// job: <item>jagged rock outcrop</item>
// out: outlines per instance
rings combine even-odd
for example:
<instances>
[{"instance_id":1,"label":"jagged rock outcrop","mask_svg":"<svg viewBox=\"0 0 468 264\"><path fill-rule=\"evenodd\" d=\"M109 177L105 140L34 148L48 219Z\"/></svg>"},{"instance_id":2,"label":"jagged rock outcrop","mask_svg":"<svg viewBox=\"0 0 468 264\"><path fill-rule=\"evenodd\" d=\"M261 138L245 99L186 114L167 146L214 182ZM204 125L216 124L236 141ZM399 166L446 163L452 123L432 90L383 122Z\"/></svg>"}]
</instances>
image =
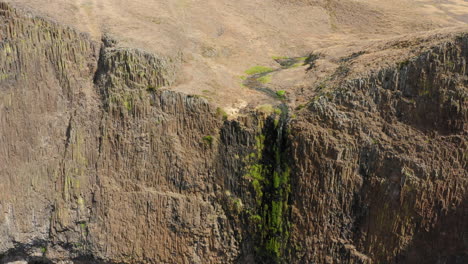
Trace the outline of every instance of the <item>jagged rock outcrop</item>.
<instances>
[{"instance_id":1,"label":"jagged rock outcrop","mask_svg":"<svg viewBox=\"0 0 468 264\"><path fill-rule=\"evenodd\" d=\"M468 36L462 33L457 39L447 43L443 43L418 57L364 78L345 82L331 92L315 98L291 125L296 181L293 186L296 196L293 200L294 213L292 217L296 236L293 240L299 241L299 259L321 263L386 263L464 263L467 259L466 232L468 225L466 201L468 181L467 174L467 119L467 79L466 69ZM307 230L305 236L299 230Z\"/></svg>"},{"instance_id":2,"label":"jagged rock outcrop","mask_svg":"<svg viewBox=\"0 0 468 264\"><path fill-rule=\"evenodd\" d=\"M277 108L265 106L240 116L235 120L224 120L223 113L202 98L160 89L175 82L181 58L167 58L136 50L117 48L109 37L97 44L71 29L14 9L0 2L0 72L0 261L26 260L47 262L72 261L79 263L399 263L463 263L467 261L468 208L467 203L467 80L468 36L463 34L453 41L441 43L418 57L364 78L344 81L317 96L303 109L292 115L286 105Z\"/></svg>"},{"instance_id":3,"label":"jagged rock outcrop","mask_svg":"<svg viewBox=\"0 0 468 264\"><path fill-rule=\"evenodd\" d=\"M2 146L1 251L14 256L17 249L30 248L52 260L91 257L113 262L192 263L213 263L236 258L236 247L220 240L232 241L229 230L220 228L224 221L221 206L214 202L216 194L215 176L211 169L214 159L212 150L203 140L204 136L215 135L222 123L215 110L202 99L155 89L174 80L175 68L169 59L160 59L137 51L121 50L110 47L107 40L99 54L100 46L82 35L39 18L26 16L2 4L2 21L6 39L2 44L3 59L2 70L9 75L2 79L1 136Z\"/></svg>"}]
</instances>

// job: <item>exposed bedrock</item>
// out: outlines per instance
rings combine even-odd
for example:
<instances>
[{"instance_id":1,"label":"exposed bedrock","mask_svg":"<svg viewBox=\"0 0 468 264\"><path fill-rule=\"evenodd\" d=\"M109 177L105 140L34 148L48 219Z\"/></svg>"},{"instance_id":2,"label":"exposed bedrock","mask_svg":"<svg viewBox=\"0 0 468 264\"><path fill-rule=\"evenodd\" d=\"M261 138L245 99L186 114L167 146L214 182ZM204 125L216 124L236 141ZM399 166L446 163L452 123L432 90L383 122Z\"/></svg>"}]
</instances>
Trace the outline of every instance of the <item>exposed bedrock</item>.
<instances>
[{"instance_id":1,"label":"exposed bedrock","mask_svg":"<svg viewBox=\"0 0 468 264\"><path fill-rule=\"evenodd\" d=\"M467 84L468 35L460 34L457 38L433 47L417 57L359 79L345 81L314 97L306 107L294 113L285 105L248 111L233 120L225 120L224 113L202 98L165 90L176 80L181 60L117 47L109 37L96 44L83 34L0 3L0 210L0 262L19 260L50 262L71 261L78 263L431 263L468 263Z\"/></svg>"}]
</instances>

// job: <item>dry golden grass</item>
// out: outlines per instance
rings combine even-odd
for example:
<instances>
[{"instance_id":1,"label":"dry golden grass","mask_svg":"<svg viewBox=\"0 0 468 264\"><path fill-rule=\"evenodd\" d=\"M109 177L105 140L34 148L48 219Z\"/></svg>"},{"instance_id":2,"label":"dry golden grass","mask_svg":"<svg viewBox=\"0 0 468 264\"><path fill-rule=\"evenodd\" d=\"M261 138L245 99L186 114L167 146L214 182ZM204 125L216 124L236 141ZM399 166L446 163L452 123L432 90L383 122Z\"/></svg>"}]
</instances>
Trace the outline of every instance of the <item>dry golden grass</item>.
<instances>
[{"instance_id":1,"label":"dry golden grass","mask_svg":"<svg viewBox=\"0 0 468 264\"><path fill-rule=\"evenodd\" d=\"M319 62L317 76L306 76L302 67L281 73L286 80L282 85L291 84L306 87L308 80L319 79L320 75L327 72L327 67L334 68L336 59L361 49L365 49L380 41L405 35L456 26L464 26L468 20L468 3L462 0L454 0L449 2L432 0L368 0L364 1L350 0L240 0L234 1L218 0L36 0L8 0L18 6L28 7L44 15L89 33L98 41L104 32L114 36L122 46L135 47L166 56L173 56L182 52L184 57L184 67L177 84L169 89L200 95L207 90L211 92L212 101L228 109L238 110L238 106L266 103L270 100L260 93L241 87L239 78L248 69L257 65L274 68L278 67L272 56L300 57L317 50L325 55Z\"/></svg>"}]
</instances>

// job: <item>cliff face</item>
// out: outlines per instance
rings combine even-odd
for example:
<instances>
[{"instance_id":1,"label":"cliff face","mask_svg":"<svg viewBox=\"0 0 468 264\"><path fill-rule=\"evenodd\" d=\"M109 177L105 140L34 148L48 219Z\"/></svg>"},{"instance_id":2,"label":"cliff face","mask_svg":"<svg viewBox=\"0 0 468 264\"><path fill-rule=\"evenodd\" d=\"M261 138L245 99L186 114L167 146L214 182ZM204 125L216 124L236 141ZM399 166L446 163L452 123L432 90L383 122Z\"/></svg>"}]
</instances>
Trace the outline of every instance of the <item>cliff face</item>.
<instances>
[{"instance_id":1,"label":"cliff face","mask_svg":"<svg viewBox=\"0 0 468 264\"><path fill-rule=\"evenodd\" d=\"M297 235L292 241L300 241L302 259L319 262L360 263L372 260L377 263L463 263L467 261L466 231L468 227L467 214L467 110L466 67L468 40L467 35L460 35L457 39L432 48L416 58L402 62L396 67L382 70L365 78L344 82L333 91L317 97L299 114L299 118L291 124L295 173L294 193L292 222ZM300 230L307 230L307 234L301 234Z\"/></svg>"},{"instance_id":2,"label":"cliff face","mask_svg":"<svg viewBox=\"0 0 468 264\"><path fill-rule=\"evenodd\" d=\"M403 262L466 263L467 259L468 206L467 201L467 80L468 36L462 35L450 42L444 42L415 58L357 80L346 80L313 98L307 106L293 114L287 105L264 107L248 112L234 120L225 120L223 110L212 106L205 99L160 89L175 82L181 58L160 57L135 50L117 48L109 37L97 44L73 30L0 4L1 35L0 54L0 255L3 262L18 260L129 263L384 263Z\"/></svg>"}]
</instances>

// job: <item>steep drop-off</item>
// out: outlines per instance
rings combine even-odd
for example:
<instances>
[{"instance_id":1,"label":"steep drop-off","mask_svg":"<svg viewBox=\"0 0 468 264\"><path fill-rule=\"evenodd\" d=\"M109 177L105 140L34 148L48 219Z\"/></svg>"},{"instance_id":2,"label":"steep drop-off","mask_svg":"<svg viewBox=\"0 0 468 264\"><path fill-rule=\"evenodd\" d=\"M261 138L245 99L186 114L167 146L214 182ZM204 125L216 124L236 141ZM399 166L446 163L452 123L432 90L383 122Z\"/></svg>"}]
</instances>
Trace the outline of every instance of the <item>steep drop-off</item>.
<instances>
[{"instance_id":1,"label":"steep drop-off","mask_svg":"<svg viewBox=\"0 0 468 264\"><path fill-rule=\"evenodd\" d=\"M72 260L79 263L446 263L464 263L468 262L467 143L467 83L468 35L460 33L457 38L439 43L416 57L358 79L343 80L321 90L303 107L293 110L285 104L248 110L234 120L227 120L222 109L214 107L203 98L177 93L160 87L174 83L182 58L157 56L137 50L118 48L108 36L99 44L76 31L0 4L0 210L0 262L22 260L52 262Z\"/></svg>"}]
</instances>

